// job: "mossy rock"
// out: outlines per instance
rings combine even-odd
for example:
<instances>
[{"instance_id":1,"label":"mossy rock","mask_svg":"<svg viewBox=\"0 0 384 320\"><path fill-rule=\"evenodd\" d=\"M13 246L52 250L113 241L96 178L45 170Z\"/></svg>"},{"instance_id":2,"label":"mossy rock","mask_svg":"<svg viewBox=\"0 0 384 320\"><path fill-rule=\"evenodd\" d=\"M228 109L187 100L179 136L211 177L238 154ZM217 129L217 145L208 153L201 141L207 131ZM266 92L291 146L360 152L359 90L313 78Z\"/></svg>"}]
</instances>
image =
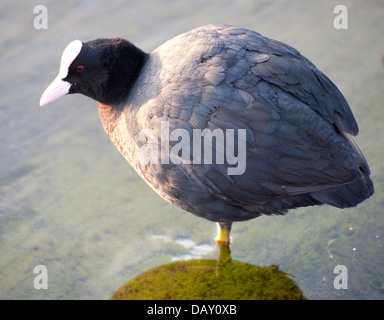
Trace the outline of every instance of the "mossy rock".
<instances>
[{"instance_id":1,"label":"mossy rock","mask_svg":"<svg viewBox=\"0 0 384 320\"><path fill-rule=\"evenodd\" d=\"M301 291L292 279L274 265L266 267L255 266L234 260L217 267L217 260L196 260L178 261L151 269L133 278L114 293L110 300L235 300L300 300L305 299Z\"/></svg>"}]
</instances>

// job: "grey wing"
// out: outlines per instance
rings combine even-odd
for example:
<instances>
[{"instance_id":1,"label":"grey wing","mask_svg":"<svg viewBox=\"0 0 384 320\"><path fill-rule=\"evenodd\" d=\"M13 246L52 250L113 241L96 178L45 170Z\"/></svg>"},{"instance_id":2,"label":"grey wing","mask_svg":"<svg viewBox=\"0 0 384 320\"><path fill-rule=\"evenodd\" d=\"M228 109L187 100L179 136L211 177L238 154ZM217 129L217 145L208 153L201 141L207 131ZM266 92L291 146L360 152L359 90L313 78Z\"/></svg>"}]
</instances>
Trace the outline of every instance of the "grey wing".
<instances>
[{"instance_id":1,"label":"grey wing","mask_svg":"<svg viewBox=\"0 0 384 320\"><path fill-rule=\"evenodd\" d=\"M204 79L209 80L203 87L201 100L193 109L209 110L209 114L205 115L207 129L246 129L246 168L244 173L239 175L228 175L229 164L219 165L214 163L191 167L186 169L212 190L217 196L245 207L256 210L260 207L267 211L274 212L296 206L295 201L305 205L314 204L316 200L297 196L329 189L362 179L359 166L368 167L360 151L353 147L344 133L357 134L358 130L356 122L346 101L335 85L312 64L294 49L286 45L263 37L256 33L243 29L236 28L222 31L231 34L232 43L205 61L210 63ZM266 206L278 198L284 203ZM290 196L292 201L284 202ZM237 143L235 149L240 147Z\"/></svg>"},{"instance_id":2,"label":"grey wing","mask_svg":"<svg viewBox=\"0 0 384 320\"><path fill-rule=\"evenodd\" d=\"M235 129L234 150L238 150L241 140L237 134L241 129L246 131L245 171L238 175L228 175L228 169L237 166L226 161L222 164L216 162L196 164L180 163L168 171L175 197L194 197L199 193L207 197L219 199L231 205L257 213L279 213L293 207L317 204L331 200L324 200L328 194L316 197L318 193L363 179L360 167L369 175L369 169L362 154L346 134L357 134L358 130L356 122L346 101L335 85L312 64L293 48L245 29L222 26L213 26L191 32L164 47L166 54L162 57L163 71L168 80L163 82L161 91L152 103L150 121L168 120L170 131L181 128L187 130L192 138L194 129L226 130ZM185 42L186 38L192 47L185 56L178 48L177 41ZM213 152L223 153L223 146L212 144ZM196 151L192 142L190 148L191 159ZM180 64L174 65L173 61L181 60ZM170 150L178 142L174 141L170 146ZM198 36L205 31L206 37ZM188 188L194 191L188 193Z\"/></svg>"},{"instance_id":3,"label":"grey wing","mask_svg":"<svg viewBox=\"0 0 384 320\"><path fill-rule=\"evenodd\" d=\"M245 43L246 48L252 51L261 52L268 55L268 63L258 63L251 68L252 72L256 77L280 88L284 91L291 94L297 99L306 104L313 110L320 114L324 120L331 124L335 125L341 132L346 132L353 135L358 135L358 126L351 110L347 102L342 94L329 78L314 66L309 60L304 57L295 49L284 43L271 39L263 37L257 33L252 31L248 31L242 37ZM264 39L265 44L259 44L258 38Z\"/></svg>"}]
</instances>

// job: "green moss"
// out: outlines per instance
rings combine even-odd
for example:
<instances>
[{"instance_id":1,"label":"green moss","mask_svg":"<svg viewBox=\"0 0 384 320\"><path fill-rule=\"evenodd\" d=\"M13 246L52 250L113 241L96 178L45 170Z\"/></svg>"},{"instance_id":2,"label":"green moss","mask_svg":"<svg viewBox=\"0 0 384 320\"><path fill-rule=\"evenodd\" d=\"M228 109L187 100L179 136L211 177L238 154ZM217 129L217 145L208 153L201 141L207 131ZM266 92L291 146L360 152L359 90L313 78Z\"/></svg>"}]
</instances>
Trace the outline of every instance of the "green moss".
<instances>
[{"instance_id":1,"label":"green moss","mask_svg":"<svg viewBox=\"0 0 384 320\"><path fill-rule=\"evenodd\" d=\"M198 260L178 261L151 269L137 276L125 284L112 295L111 300L145 300L149 299L162 300L211 300L215 299L224 300L290 300L305 299L301 291L291 279L275 265L265 267L255 266L237 261L230 262L217 266L217 260L202 259Z\"/></svg>"}]
</instances>

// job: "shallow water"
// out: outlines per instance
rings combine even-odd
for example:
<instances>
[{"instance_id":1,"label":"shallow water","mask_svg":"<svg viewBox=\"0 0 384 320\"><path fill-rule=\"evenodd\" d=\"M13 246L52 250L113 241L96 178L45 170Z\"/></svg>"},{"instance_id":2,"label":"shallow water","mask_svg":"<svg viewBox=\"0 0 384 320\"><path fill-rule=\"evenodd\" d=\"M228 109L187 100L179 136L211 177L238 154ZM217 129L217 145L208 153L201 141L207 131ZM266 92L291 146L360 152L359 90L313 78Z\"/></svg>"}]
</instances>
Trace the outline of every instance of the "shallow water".
<instances>
[{"instance_id":1,"label":"shallow water","mask_svg":"<svg viewBox=\"0 0 384 320\"><path fill-rule=\"evenodd\" d=\"M109 141L102 129L95 102L79 95L64 97L41 109L38 104L42 92L57 74L62 50L73 39L90 40L95 38L120 36L128 39L146 51L150 51L171 37L195 27L210 23L225 23L244 26L294 46L311 60L335 82L347 98L358 121L361 131L356 140L366 156L371 168L376 193L371 199L354 209L343 210L327 207L300 209L281 217L265 217L233 225L232 258L255 265L277 264L293 278L308 299L384 299L384 207L382 147L384 142L382 119L384 114L383 107L384 70L381 63L384 52L384 5L381 0L364 2L344 1L349 13L349 30L335 30L333 26L333 5L328 1L318 1L315 7L304 1L204 1L144 1L85 1L45 1L48 12L48 29L35 29L33 9L40 1L4 1L0 4L0 28L7 31L1 36L0 113L0 299L106 299L125 282L146 270L179 259L195 257L213 258L217 255L214 241L216 225L185 213L162 200L142 181ZM37 275L33 271L36 265L45 265L48 272L48 289L35 289L33 283ZM334 267L342 264L348 269L348 289L336 289Z\"/></svg>"}]
</instances>

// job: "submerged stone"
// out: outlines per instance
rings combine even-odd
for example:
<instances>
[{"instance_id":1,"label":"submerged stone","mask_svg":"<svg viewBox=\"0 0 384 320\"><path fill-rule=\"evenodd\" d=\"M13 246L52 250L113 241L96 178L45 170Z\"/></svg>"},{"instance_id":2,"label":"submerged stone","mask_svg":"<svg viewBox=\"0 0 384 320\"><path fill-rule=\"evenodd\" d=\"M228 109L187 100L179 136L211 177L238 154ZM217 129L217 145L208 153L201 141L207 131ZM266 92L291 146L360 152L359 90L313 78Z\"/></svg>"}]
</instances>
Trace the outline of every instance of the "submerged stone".
<instances>
[{"instance_id":1,"label":"submerged stone","mask_svg":"<svg viewBox=\"0 0 384 320\"><path fill-rule=\"evenodd\" d=\"M256 266L238 261L229 261L218 265L217 260L200 259L198 260L178 261L151 269L137 276L118 289L112 296L111 300L300 300L305 299L301 291L294 281L275 265L264 267Z\"/></svg>"}]
</instances>

